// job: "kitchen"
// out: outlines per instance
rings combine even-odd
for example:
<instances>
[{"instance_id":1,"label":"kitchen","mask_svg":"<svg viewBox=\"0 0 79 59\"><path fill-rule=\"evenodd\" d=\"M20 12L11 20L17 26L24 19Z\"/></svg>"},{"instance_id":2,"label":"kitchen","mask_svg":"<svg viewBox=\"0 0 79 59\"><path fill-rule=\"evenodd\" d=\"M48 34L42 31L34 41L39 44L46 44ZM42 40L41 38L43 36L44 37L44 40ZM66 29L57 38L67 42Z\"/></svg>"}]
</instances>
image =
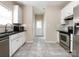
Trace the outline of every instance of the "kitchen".
<instances>
[{"instance_id":1,"label":"kitchen","mask_svg":"<svg viewBox=\"0 0 79 59\"><path fill-rule=\"evenodd\" d=\"M61 24L62 24L59 30L57 31L59 31L58 36L59 34L60 44L67 52L71 53L71 55L76 57L77 55L78 57L78 23L79 25L78 20L78 2L79 4L78 0L77 2L72 1L74 2L71 2L61 10L61 16L62 14L61 19Z\"/></svg>"},{"instance_id":2,"label":"kitchen","mask_svg":"<svg viewBox=\"0 0 79 59\"><path fill-rule=\"evenodd\" d=\"M12 53L13 55L15 51L22 46L25 42L25 34L26 30L24 30L24 28L22 24L21 18L22 18L21 12L21 8L17 5L16 4L12 7L13 6L9 5L9 2L5 2L1 1L0 4L1 11L0 12L1 14L0 19L2 19L0 22L0 57L2 57L6 56L7 57L12 55ZM14 10L14 14L13 12L12 14L12 9L11 8L13 8ZM15 18L15 20L12 21L12 16L14 20ZM11 7L9 8L7 7ZM11 15L13 14L13 16ZM15 44L17 45L14 45Z\"/></svg>"},{"instance_id":3,"label":"kitchen","mask_svg":"<svg viewBox=\"0 0 79 59\"><path fill-rule=\"evenodd\" d=\"M0 18L3 20L0 20L0 57L79 57L79 53L78 50L79 50L78 46L79 42L78 43L79 36L78 38L79 32L78 33L79 29L79 28L78 24L79 26L78 16L79 16L78 12L79 8L78 9L79 2L77 1L51 1L53 2L49 1L50 2L42 1L44 2L40 1L36 1L32 3L32 1L28 2L29 1L0 1ZM42 18L44 22L43 23L43 28L42 33L43 31L43 37L35 37L35 14L36 16L36 17L41 18L38 16L43 15L43 18ZM33 41L37 40L36 41L36 42ZM43 39L45 40L42 40Z\"/></svg>"}]
</instances>

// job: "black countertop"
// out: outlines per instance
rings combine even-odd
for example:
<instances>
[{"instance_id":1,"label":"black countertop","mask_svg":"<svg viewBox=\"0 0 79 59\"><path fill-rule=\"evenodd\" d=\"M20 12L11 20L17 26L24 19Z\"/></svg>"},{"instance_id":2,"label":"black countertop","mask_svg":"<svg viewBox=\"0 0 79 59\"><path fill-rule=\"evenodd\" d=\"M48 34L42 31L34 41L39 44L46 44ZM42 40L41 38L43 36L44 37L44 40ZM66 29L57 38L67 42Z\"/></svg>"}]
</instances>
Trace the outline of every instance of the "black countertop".
<instances>
[{"instance_id":1,"label":"black countertop","mask_svg":"<svg viewBox=\"0 0 79 59\"><path fill-rule=\"evenodd\" d=\"M8 36L15 34L26 31L26 30L22 31L14 31L6 32L0 33L0 38L2 38Z\"/></svg>"}]
</instances>

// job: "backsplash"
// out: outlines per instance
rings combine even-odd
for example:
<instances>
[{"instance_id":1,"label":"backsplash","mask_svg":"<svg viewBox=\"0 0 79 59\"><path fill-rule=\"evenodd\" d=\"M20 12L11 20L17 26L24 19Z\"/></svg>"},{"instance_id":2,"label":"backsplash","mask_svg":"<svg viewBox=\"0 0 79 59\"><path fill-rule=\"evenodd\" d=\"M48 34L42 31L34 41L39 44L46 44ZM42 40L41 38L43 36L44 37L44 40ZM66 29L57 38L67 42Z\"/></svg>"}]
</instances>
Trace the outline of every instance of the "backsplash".
<instances>
[{"instance_id":1,"label":"backsplash","mask_svg":"<svg viewBox=\"0 0 79 59\"><path fill-rule=\"evenodd\" d=\"M5 25L0 25L0 33L5 32Z\"/></svg>"},{"instance_id":2,"label":"backsplash","mask_svg":"<svg viewBox=\"0 0 79 59\"><path fill-rule=\"evenodd\" d=\"M65 24L69 26L73 26L73 20L67 20L66 19Z\"/></svg>"}]
</instances>

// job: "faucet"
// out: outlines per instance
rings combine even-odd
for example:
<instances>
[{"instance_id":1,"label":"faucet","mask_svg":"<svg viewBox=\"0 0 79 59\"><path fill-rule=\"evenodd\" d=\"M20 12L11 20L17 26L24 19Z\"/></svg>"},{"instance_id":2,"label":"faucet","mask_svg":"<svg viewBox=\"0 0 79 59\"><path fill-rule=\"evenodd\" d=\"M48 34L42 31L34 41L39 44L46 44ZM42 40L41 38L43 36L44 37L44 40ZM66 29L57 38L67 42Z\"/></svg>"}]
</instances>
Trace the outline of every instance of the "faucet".
<instances>
[{"instance_id":1,"label":"faucet","mask_svg":"<svg viewBox=\"0 0 79 59\"><path fill-rule=\"evenodd\" d=\"M5 25L5 32L11 31L9 30L14 28L12 28L12 24L8 23Z\"/></svg>"},{"instance_id":2,"label":"faucet","mask_svg":"<svg viewBox=\"0 0 79 59\"><path fill-rule=\"evenodd\" d=\"M7 32L7 23L5 26L5 32Z\"/></svg>"}]
</instances>

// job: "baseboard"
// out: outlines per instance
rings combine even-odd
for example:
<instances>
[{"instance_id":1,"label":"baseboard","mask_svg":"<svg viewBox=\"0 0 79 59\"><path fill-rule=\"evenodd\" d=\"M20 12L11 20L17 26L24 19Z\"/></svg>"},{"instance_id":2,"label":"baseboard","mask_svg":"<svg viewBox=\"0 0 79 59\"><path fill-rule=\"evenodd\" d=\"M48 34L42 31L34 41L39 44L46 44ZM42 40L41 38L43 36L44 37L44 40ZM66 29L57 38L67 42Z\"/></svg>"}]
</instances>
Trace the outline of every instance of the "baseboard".
<instances>
[{"instance_id":1,"label":"baseboard","mask_svg":"<svg viewBox=\"0 0 79 59\"><path fill-rule=\"evenodd\" d=\"M33 43L33 41L25 41L28 43Z\"/></svg>"},{"instance_id":2,"label":"baseboard","mask_svg":"<svg viewBox=\"0 0 79 59\"><path fill-rule=\"evenodd\" d=\"M59 43L56 41L45 41L45 43Z\"/></svg>"},{"instance_id":3,"label":"baseboard","mask_svg":"<svg viewBox=\"0 0 79 59\"><path fill-rule=\"evenodd\" d=\"M54 41L45 41L45 43L58 43L60 42ZM25 41L28 43L33 43L33 41Z\"/></svg>"}]
</instances>

